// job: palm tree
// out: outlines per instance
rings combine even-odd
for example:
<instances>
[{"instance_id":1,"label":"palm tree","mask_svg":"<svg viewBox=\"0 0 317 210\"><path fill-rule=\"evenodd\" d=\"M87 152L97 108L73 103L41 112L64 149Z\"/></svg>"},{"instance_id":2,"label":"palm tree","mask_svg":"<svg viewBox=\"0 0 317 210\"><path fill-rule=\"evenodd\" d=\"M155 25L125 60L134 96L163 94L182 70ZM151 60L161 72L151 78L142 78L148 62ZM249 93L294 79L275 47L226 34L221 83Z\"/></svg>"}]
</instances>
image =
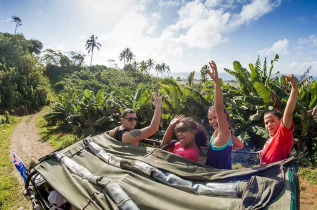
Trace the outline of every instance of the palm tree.
<instances>
[{"instance_id":1,"label":"palm tree","mask_svg":"<svg viewBox=\"0 0 317 210\"><path fill-rule=\"evenodd\" d=\"M132 68L136 71L137 71L139 67L139 63L135 60L133 60L132 64Z\"/></svg>"},{"instance_id":2,"label":"palm tree","mask_svg":"<svg viewBox=\"0 0 317 210\"><path fill-rule=\"evenodd\" d=\"M131 48L127 48L125 49L121 52L119 58L121 62L123 59L124 65L125 67L126 65L126 61L128 65L129 64L130 64L132 60L133 60L135 56L131 50L129 49Z\"/></svg>"},{"instance_id":3,"label":"palm tree","mask_svg":"<svg viewBox=\"0 0 317 210\"><path fill-rule=\"evenodd\" d=\"M130 64L131 64L131 61L134 60L135 55L133 53L129 48L126 48L130 50L127 52L127 63Z\"/></svg>"},{"instance_id":4,"label":"palm tree","mask_svg":"<svg viewBox=\"0 0 317 210\"><path fill-rule=\"evenodd\" d=\"M91 35L91 36L86 42L86 50L88 50L88 55L91 51L91 56L90 67L92 63L93 53L94 48L97 48L99 50L101 46L101 44L97 42L98 37L93 35Z\"/></svg>"},{"instance_id":5,"label":"palm tree","mask_svg":"<svg viewBox=\"0 0 317 210\"><path fill-rule=\"evenodd\" d=\"M157 72L157 76L158 78L158 73L162 72L161 71L161 66L162 65L158 64L155 66L155 71Z\"/></svg>"},{"instance_id":6,"label":"palm tree","mask_svg":"<svg viewBox=\"0 0 317 210\"><path fill-rule=\"evenodd\" d=\"M167 66L167 64L163 62L161 65L161 73L163 77L163 73L166 72L170 72L170 68L171 67Z\"/></svg>"},{"instance_id":7,"label":"palm tree","mask_svg":"<svg viewBox=\"0 0 317 210\"><path fill-rule=\"evenodd\" d=\"M16 16L12 16L11 21L16 23L15 31L15 35L17 31L17 27L22 26L22 20L20 18Z\"/></svg>"},{"instance_id":8,"label":"palm tree","mask_svg":"<svg viewBox=\"0 0 317 210\"><path fill-rule=\"evenodd\" d=\"M169 78L169 73L171 73L170 67L168 66L166 67L166 71L168 75Z\"/></svg>"},{"instance_id":9,"label":"palm tree","mask_svg":"<svg viewBox=\"0 0 317 210\"><path fill-rule=\"evenodd\" d=\"M147 62L143 61L141 61L140 64L140 70L143 74L144 70L145 72L148 67Z\"/></svg>"},{"instance_id":10,"label":"palm tree","mask_svg":"<svg viewBox=\"0 0 317 210\"><path fill-rule=\"evenodd\" d=\"M148 71L149 75L150 74L150 70L153 69L153 68L155 64L154 60L150 58L150 59L147 60L147 65L149 73Z\"/></svg>"},{"instance_id":11,"label":"palm tree","mask_svg":"<svg viewBox=\"0 0 317 210\"><path fill-rule=\"evenodd\" d=\"M120 61L122 61L123 59L124 65L125 66L126 57L125 54L125 50L121 52L119 56Z\"/></svg>"}]
</instances>

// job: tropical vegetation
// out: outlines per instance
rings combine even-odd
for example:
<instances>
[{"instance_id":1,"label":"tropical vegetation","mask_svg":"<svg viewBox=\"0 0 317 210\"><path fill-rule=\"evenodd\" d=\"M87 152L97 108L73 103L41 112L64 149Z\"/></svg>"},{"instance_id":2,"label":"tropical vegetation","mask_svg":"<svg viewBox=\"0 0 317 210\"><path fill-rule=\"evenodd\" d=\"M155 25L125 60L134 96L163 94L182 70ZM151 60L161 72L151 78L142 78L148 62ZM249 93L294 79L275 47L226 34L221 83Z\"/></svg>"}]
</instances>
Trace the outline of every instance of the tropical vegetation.
<instances>
[{"instance_id":1,"label":"tropical vegetation","mask_svg":"<svg viewBox=\"0 0 317 210\"><path fill-rule=\"evenodd\" d=\"M40 63L37 54L41 49L42 45L38 43L38 41L27 40L22 34L14 35L6 33L0 33L0 106L12 110L18 110L26 112L29 109L37 110L48 103L48 92L49 80L42 74L45 70L45 66Z\"/></svg>"},{"instance_id":2,"label":"tropical vegetation","mask_svg":"<svg viewBox=\"0 0 317 210\"><path fill-rule=\"evenodd\" d=\"M114 60L109 59L109 66L101 65L92 65L93 51L101 46L97 41L97 37L93 35L86 41L86 46L91 54L90 66L84 65L85 55L78 52L64 52L47 49L42 52L42 44L37 40L28 40L21 34L16 35L0 33L0 102L1 110L6 110L12 113L16 110L36 110L51 102L53 111L45 116L49 126L57 126L66 132L75 134L78 139L88 135L97 134L113 128L119 124L120 112L127 107L135 109L139 119L137 126L142 127L150 123L153 112L150 93L154 91L160 92L163 97L163 111L160 131L153 138L161 139L170 120L177 114L185 114L192 117L203 124L211 132L206 115L208 108L213 102L213 82L209 80L205 73L208 66L197 67L202 77L199 81L195 80L195 71L189 73L187 81L180 82L180 78L163 77L163 73L171 71L169 67L165 62L159 63L150 58L139 61L130 48L126 48L118 55L124 66L120 69ZM265 110L274 108L283 112L290 90L290 85L286 83L284 76L279 76L279 72L274 72L274 65L279 59L277 54L268 65L266 57L262 63L259 57L245 69L238 61L234 61L232 70L226 67L225 71L236 78L236 82L232 83L221 81L226 109L230 111L233 121L232 125L235 130L235 134L244 142L247 150L254 151L261 149L267 137L268 137L263 124L263 114ZM309 77L309 68L298 80L300 87L297 106L294 115L295 128L294 135L295 139L294 154L304 153L301 164L317 165L317 125L309 114L310 110L317 105L317 94L316 81ZM157 72L156 76L150 75L151 69ZM49 98L49 94L57 96Z\"/></svg>"}]
</instances>

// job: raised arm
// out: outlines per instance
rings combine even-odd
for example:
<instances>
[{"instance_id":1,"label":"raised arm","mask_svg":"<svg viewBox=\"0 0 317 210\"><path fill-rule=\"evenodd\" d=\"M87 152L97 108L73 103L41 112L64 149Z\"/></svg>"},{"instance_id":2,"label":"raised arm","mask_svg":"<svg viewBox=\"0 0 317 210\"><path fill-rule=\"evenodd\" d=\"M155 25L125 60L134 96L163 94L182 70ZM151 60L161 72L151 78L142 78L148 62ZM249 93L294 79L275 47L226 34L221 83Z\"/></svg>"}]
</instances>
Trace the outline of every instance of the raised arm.
<instances>
[{"instance_id":1,"label":"raised arm","mask_svg":"<svg viewBox=\"0 0 317 210\"><path fill-rule=\"evenodd\" d=\"M285 75L287 83L289 81L292 86L291 92L284 112L283 119L283 123L286 128L290 129L292 124L293 114L294 110L295 110L297 98L298 92L299 87L297 82L293 74L291 74L286 76Z\"/></svg>"},{"instance_id":2,"label":"raised arm","mask_svg":"<svg viewBox=\"0 0 317 210\"><path fill-rule=\"evenodd\" d=\"M138 141L143 140L153 135L158 131L161 117L161 109L162 101L162 97L158 92L152 94L153 101L152 103L155 107L155 109L152 120L150 125L144 128L140 129L135 129L125 133L122 137L122 141L125 142L137 145Z\"/></svg>"},{"instance_id":3,"label":"raised arm","mask_svg":"<svg viewBox=\"0 0 317 210\"><path fill-rule=\"evenodd\" d=\"M164 135L163 139L161 143L161 147L162 147L170 142L172 139L173 132L175 127L180 121L180 120L184 118L184 115L176 115L172 121L170 123ZM171 151L172 151L172 147L170 147L166 150Z\"/></svg>"},{"instance_id":4,"label":"raised arm","mask_svg":"<svg viewBox=\"0 0 317 210\"><path fill-rule=\"evenodd\" d=\"M227 141L230 136L228 121L226 120L226 116L224 112L224 105L222 93L220 86L220 80L219 82L217 67L214 61L210 61L209 64L212 70L212 73L210 70L206 70L206 71L214 81L215 88L214 95L214 104L218 120L218 126L217 130L218 134L216 138L214 138L213 144L218 147L223 146Z\"/></svg>"}]
</instances>

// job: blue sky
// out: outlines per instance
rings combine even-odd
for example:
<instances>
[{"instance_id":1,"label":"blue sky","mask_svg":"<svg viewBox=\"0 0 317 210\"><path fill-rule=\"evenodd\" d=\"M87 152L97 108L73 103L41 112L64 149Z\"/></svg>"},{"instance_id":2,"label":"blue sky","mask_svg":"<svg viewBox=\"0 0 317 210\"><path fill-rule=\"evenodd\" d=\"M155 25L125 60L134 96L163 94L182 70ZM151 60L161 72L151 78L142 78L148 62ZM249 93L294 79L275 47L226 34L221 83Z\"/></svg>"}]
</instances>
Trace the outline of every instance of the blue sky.
<instances>
[{"instance_id":1,"label":"blue sky","mask_svg":"<svg viewBox=\"0 0 317 210\"><path fill-rule=\"evenodd\" d=\"M14 33L15 25L10 19L13 15L22 18L22 26L18 28L18 32L23 33L27 39L38 39L44 44L44 48L50 48L64 52L75 51L87 54L85 47L86 40L93 34L97 36L102 48L94 53L93 64L111 65L108 60L113 59L121 68L124 64L119 59L119 54L128 46L136 56L135 60L139 62L151 58L157 63L165 62L170 68L172 72L197 71L212 59L218 64L219 72L225 68L232 69L232 64L234 60L240 61L244 67L248 68L248 63L254 63L259 54L262 62L266 56L268 61L272 60L277 52L280 57L279 62L275 64L273 73L279 71L284 74L292 73L301 74L311 65L310 75L317 75L317 0L198 0L194 1L184 0L27 0L0 0L0 31ZM89 56L86 56L86 64L89 64Z\"/></svg>"}]
</instances>

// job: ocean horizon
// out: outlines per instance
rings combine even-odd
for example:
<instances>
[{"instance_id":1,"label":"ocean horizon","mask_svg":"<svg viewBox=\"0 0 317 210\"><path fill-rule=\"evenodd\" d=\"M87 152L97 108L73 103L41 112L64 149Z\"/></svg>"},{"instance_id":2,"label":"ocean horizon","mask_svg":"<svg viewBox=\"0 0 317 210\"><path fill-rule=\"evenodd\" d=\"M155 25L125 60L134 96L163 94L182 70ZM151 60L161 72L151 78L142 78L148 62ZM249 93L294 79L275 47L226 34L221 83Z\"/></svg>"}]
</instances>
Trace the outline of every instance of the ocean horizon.
<instances>
[{"instance_id":1,"label":"ocean horizon","mask_svg":"<svg viewBox=\"0 0 317 210\"><path fill-rule=\"evenodd\" d=\"M183 80L186 80L190 74L192 72L170 72L168 75L165 71L165 73L163 73L163 77L172 77L175 79L178 77ZM223 79L224 81L235 80L236 80L235 77L230 74L226 72L218 72L219 78ZM195 71L194 80L199 80L201 79L201 75L199 71ZM306 79L308 76L312 76L313 78L313 80L317 80L317 75L313 75L307 74ZM296 78L298 78L302 75L300 74L294 74ZM157 74L152 72L150 73L154 76L157 76ZM279 77L284 74L278 74L278 78ZM158 76L161 77L161 74L158 74ZM209 75L208 78L209 79L210 79Z\"/></svg>"}]
</instances>

